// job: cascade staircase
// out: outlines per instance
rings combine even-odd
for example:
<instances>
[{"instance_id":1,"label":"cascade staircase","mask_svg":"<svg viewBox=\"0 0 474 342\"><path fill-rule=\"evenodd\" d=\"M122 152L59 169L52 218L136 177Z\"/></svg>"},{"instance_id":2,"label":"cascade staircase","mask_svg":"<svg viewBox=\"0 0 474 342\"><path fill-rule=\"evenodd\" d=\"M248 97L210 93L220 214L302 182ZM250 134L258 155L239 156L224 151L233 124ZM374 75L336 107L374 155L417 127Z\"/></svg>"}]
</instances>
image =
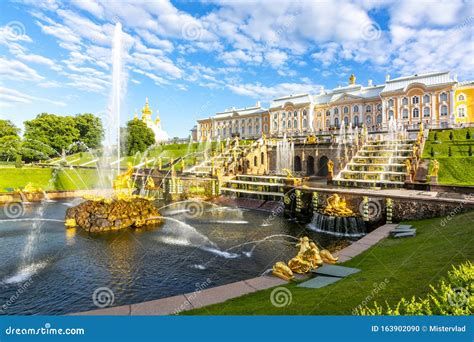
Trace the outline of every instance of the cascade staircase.
<instances>
[{"instance_id":1,"label":"cascade staircase","mask_svg":"<svg viewBox=\"0 0 474 342\"><path fill-rule=\"evenodd\" d=\"M416 140L405 140L379 141L370 141L364 144L362 147L333 181L334 185L356 187L366 187L399 188L403 186L408 175L405 162L412 156L413 150L413 146Z\"/></svg>"}]
</instances>

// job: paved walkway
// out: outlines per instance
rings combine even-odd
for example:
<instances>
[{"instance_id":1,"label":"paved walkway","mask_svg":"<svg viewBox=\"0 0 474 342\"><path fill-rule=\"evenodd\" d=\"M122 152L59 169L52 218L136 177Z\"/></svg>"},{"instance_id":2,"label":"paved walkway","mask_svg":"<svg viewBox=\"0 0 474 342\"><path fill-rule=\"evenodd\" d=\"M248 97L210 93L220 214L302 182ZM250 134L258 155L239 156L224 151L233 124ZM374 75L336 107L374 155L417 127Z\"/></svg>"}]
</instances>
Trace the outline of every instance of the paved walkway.
<instances>
[{"instance_id":1,"label":"paved walkway","mask_svg":"<svg viewBox=\"0 0 474 342\"><path fill-rule=\"evenodd\" d=\"M262 276L255 278L245 280L181 295L134 304L113 307L72 314L73 315L171 315L181 312L214 304L221 303L228 300L258 291L285 284L288 282L272 276ZM344 262L351 259L369 248L388 236L390 231L395 228L398 224L387 224L378 228L356 242L336 253L339 258L339 262Z\"/></svg>"}]
</instances>

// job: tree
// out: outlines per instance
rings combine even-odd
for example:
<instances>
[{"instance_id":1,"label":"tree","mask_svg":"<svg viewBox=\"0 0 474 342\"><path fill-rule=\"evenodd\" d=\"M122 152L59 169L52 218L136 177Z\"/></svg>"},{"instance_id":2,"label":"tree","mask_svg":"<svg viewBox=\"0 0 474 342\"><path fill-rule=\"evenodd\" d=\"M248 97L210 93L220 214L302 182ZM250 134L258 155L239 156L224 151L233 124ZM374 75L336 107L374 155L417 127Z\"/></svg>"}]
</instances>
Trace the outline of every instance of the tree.
<instances>
[{"instance_id":1,"label":"tree","mask_svg":"<svg viewBox=\"0 0 474 342\"><path fill-rule=\"evenodd\" d=\"M86 113L82 114L79 114L73 117L75 124L76 129L79 131L79 140L87 146L88 148L95 149L101 146L101 143L104 136L104 129L101 121L99 117L97 117L90 113Z\"/></svg>"},{"instance_id":2,"label":"tree","mask_svg":"<svg viewBox=\"0 0 474 342\"><path fill-rule=\"evenodd\" d=\"M438 139L438 132L435 132L434 135L434 140L437 141Z\"/></svg>"},{"instance_id":3,"label":"tree","mask_svg":"<svg viewBox=\"0 0 474 342\"><path fill-rule=\"evenodd\" d=\"M32 120L25 121L25 130L23 148L23 155L26 160L33 160L46 159L60 155L63 149L68 150L73 143L78 141L80 134L73 117L67 116L60 116L46 113L42 113Z\"/></svg>"},{"instance_id":4,"label":"tree","mask_svg":"<svg viewBox=\"0 0 474 342\"><path fill-rule=\"evenodd\" d=\"M472 156L472 145L469 145L468 154L470 156Z\"/></svg>"},{"instance_id":5,"label":"tree","mask_svg":"<svg viewBox=\"0 0 474 342\"><path fill-rule=\"evenodd\" d=\"M11 121L7 120L0 120L0 160L9 161L14 159L19 152L21 147L21 142L19 134L20 129L15 126Z\"/></svg>"},{"instance_id":6,"label":"tree","mask_svg":"<svg viewBox=\"0 0 474 342\"><path fill-rule=\"evenodd\" d=\"M432 146L430 152L431 157L434 157L435 154L434 149Z\"/></svg>"},{"instance_id":7,"label":"tree","mask_svg":"<svg viewBox=\"0 0 474 342\"><path fill-rule=\"evenodd\" d=\"M155 143L155 138L154 133L143 121L139 120L132 120L127 122L126 134L125 139L125 150L128 155L133 155L138 152L144 152L147 148Z\"/></svg>"},{"instance_id":8,"label":"tree","mask_svg":"<svg viewBox=\"0 0 474 342\"><path fill-rule=\"evenodd\" d=\"M449 138L451 141L453 140L454 136L453 131L450 131Z\"/></svg>"},{"instance_id":9,"label":"tree","mask_svg":"<svg viewBox=\"0 0 474 342\"><path fill-rule=\"evenodd\" d=\"M466 138L467 140L471 139L471 135L469 130L467 130L466 133Z\"/></svg>"},{"instance_id":10,"label":"tree","mask_svg":"<svg viewBox=\"0 0 474 342\"><path fill-rule=\"evenodd\" d=\"M451 146L449 146L448 151L448 156L451 157L452 155L452 151Z\"/></svg>"}]
</instances>

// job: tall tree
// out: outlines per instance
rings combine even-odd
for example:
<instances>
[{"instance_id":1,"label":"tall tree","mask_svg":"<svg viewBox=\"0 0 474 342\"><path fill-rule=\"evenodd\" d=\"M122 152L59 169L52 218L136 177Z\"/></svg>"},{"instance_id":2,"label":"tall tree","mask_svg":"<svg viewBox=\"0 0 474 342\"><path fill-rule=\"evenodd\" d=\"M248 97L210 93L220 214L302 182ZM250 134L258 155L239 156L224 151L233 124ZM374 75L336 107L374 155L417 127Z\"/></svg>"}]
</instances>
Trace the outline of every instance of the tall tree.
<instances>
[{"instance_id":1,"label":"tall tree","mask_svg":"<svg viewBox=\"0 0 474 342\"><path fill-rule=\"evenodd\" d=\"M16 156L20 153L21 143L20 137L19 135L20 129L15 126L11 121L7 120L0 120L0 160L9 161L14 160Z\"/></svg>"},{"instance_id":2,"label":"tall tree","mask_svg":"<svg viewBox=\"0 0 474 342\"><path fill-rule=\"evenodd\" d=\"M127 155L133 155L138 152L143 152L150 146L155 143L155 138L154 133L145 123L140 120L135 119L127 122L126 136L124 137L126 142L125 144L125 148Z\"/></svg>"},{"instance_id":3,"label":"tall tree","mask_svg":"<svg viewBox=\"0 0 474 342\"><path fill-rule=\"evenodd\" d=\"M100 147L102 140L104 136L104 129L100 118L90 113L86 113L82 114L79 114L74 117L75 125L76 128L79 132L79 140L85 144L89 148L94 149Z\"/></svg>"},{"instance_id":4,"label":"tall tree","mask_svg":"<svg viewBox=\"0 0 474 342\"><path fill-rule=\"evenodd\" d=\"M63 149L66 150L75 142L79 139L80 134L73 117L67 116L60 116L46 113L42 113L32 120L25 121L25 128L23 148L23 154L26 160L32 160L45 159L60 155Z\"/></svg>"}]
</instances>

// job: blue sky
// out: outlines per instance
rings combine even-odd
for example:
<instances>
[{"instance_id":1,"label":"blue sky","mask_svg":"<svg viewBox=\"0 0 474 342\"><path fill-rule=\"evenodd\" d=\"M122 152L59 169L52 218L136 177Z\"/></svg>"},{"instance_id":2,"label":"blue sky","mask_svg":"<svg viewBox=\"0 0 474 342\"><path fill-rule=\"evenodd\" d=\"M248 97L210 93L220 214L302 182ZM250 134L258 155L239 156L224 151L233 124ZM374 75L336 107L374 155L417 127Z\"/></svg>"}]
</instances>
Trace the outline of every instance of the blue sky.
<instances>
[{"instance_id":1,"label":"blue sky","mask_svg":"<svg viewBox=\"0 0 474 342\"><path fill-rule=\"evenodd\" d=\"M366 84L369 78L376 84L383 83L386 73L393 77L431 71L450 70L461 80L474 79L474 10L472 1L453 0L447 1L293 1L203 1L77 0L63 1L51 0L1 0L0 5L0 118L9 119L23 129L23 122L44 111L63 115L90 112L106 117L111 86L111 48L114 26L117 21L122 22L124 33L124 71L126 75L126 87L122 111L122 123L132 118L135 109L140 110L147 95L153 110L159 109L164 129L172 136L186 137L197 119L210 116L227 108L251 106L259 99L265 106L274 97L305 92L318 93L321 87L329 88L346 84L350 73L356 74L358 83Z\"/></svg>"}]
</instances>

